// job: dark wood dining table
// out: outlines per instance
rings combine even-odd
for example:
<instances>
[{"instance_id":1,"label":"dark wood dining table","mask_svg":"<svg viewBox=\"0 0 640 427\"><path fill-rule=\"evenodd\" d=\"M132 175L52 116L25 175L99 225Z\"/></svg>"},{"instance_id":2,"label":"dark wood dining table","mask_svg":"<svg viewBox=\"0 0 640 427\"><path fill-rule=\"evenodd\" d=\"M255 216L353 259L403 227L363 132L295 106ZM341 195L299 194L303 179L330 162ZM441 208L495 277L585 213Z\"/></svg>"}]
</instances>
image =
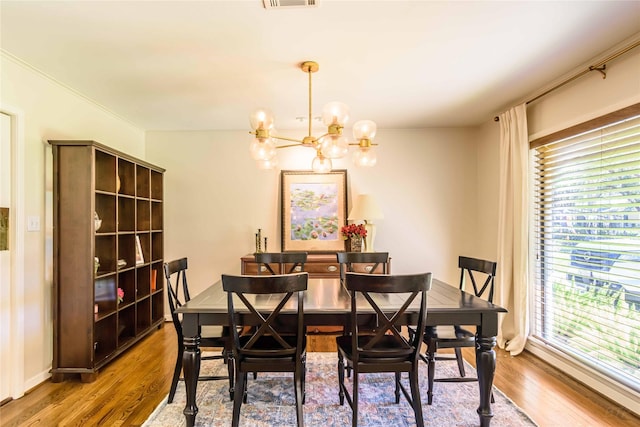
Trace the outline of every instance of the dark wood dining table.
<instances>
[{"instance_id":1,"label":"dark wood dining table","mask_svg":"<svg viewBox=\"0 0 640 427\"><path fill-rule=\"evenodd\" d=\"M491 402L491 392L496 364L495 348L498 329L498 314L506 312L505 309L434 278L428 297L427 325L476 325L476 361L479 389L479 406L477 410L481 426L489 426L492 417ZM228 325L227 297L219 280L175 311L183 315L184 352L183 361L183 370L186 388L186 405L184 411L187 426L193 427L198 410L196 399L197 381L200 369L200 330L202 325ZM350 296L338 278L310 278L304 300L305 323L309 326L347 326L350 309ZM382 308L393 312L400 307L402 299L393 294L384 294L379 302ZM274 308L276 298L272 298L268 295L260 295L260 300L252 300L258 310L263 309L267 312ZM406 324L412 324L412 316L420 309L416 304L407 310ZM245 324L252 325L248 310ZM237 304L238 316L245 316L238 308L243 304Z\"/></svg>"}]
</instances>

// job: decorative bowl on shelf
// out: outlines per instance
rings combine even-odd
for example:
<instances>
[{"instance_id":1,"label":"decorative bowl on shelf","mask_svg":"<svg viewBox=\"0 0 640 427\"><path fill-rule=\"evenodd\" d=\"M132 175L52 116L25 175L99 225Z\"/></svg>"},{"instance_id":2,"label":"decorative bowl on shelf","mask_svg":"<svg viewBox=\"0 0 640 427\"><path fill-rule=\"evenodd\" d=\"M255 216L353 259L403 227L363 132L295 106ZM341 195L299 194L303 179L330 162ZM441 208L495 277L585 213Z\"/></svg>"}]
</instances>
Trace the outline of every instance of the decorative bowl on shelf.
<instances>
[{"instance_id":1,"label":"decorative bowl on shelf","mask_svg":"<svg viewBox=\"0 0 640 427\"><path fill-rule=\"evenodd\" d=\"M122 268L126 267L127 263L125 259L119 259L117 262L117 264L118 268Z\"/></svg>"},{"instance_id":2,"label":"decorative bowl on shelf","mask_svg":"<svg viewBox=\"0 0 640 427\"><path fill-rule=\"evenodd\" d=\"M94 212L94 223L95 229L96 231L100 229L102 222L102 221L99 217L97 213L98 212Z\"/></svg>"}]
</instances>

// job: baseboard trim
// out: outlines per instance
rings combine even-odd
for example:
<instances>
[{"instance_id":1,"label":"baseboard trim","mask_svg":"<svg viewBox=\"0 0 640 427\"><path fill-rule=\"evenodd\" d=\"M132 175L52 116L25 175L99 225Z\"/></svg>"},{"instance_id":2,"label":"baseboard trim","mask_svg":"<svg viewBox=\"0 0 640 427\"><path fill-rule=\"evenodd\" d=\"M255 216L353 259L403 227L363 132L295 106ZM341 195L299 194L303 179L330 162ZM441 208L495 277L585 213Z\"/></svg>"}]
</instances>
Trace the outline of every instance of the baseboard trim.
<instances>
[{"instance_id":1,"label":"baseboard trim","mask_svg":"<svg viewBox=\"0 0 640 427\"><path fill-rule=\"evenodd\" d=\"M571 376L604 397L620 405L639 416L640 416L640 393L613 381L605 377L600 373L590 368L571 359L553 347L537 339L530 337L527 342L526 349L530 352L556 368Z\"/></svg>"}]
</instances>

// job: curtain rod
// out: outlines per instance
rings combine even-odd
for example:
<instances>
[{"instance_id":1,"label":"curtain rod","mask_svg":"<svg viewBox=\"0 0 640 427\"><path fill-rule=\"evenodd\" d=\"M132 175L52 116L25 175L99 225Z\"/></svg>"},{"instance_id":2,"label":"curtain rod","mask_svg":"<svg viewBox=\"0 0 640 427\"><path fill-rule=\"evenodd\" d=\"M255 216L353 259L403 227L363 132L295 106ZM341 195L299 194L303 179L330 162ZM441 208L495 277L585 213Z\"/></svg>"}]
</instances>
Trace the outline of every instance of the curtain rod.
<instances>
[{"instance_id":1,"label":"curtain rod","mask_svg":"<svg viewBox=\"0 0 640 427\"><path fill-rule=\"evenodd\" d=\"M606 79L606 63L617 58L622 55L639 46L640 46L640 40L639 40L613 54L606 58L565 80L542 93L527 101L526 104L529 104L543 97L559 88L580 77L592 71L598 71L603 75L602 79ZM499 121L499 116L495 116L494 121Z\"/></svg>"}]
</instances>

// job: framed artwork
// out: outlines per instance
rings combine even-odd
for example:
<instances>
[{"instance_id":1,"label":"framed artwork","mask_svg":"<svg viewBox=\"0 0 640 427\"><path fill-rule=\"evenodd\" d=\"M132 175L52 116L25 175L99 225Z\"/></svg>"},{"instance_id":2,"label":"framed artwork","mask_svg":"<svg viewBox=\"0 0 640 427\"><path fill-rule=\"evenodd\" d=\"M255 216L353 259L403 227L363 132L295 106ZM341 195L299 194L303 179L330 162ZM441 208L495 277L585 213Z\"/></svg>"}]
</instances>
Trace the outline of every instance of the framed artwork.
<instances>
[{"instance_id":1,"label":"framed artwork","mask_svg":"<svg viewBox=\"0 0 640 427\"><path fill-rule=\"evenodd\" d=\"M8 250L9 248L8 240L9 232L9 208L0 207L0 251Z\"/></svg>"},{"instance_id":2,"label":"framed artwork","mask_svg":"<svg viewBox=\"0 0 640 427\"><path fill-rule=\"evenodd\" d=\"M346 170L334 170L328 173L315 173L311 171L292 171L282 170L281 175L281 247L283 251L332 252L344 250L344 241L340 233L340 228L346 224L347 212L346 192L347 194Z\"/></svg>"}]
</instances>

